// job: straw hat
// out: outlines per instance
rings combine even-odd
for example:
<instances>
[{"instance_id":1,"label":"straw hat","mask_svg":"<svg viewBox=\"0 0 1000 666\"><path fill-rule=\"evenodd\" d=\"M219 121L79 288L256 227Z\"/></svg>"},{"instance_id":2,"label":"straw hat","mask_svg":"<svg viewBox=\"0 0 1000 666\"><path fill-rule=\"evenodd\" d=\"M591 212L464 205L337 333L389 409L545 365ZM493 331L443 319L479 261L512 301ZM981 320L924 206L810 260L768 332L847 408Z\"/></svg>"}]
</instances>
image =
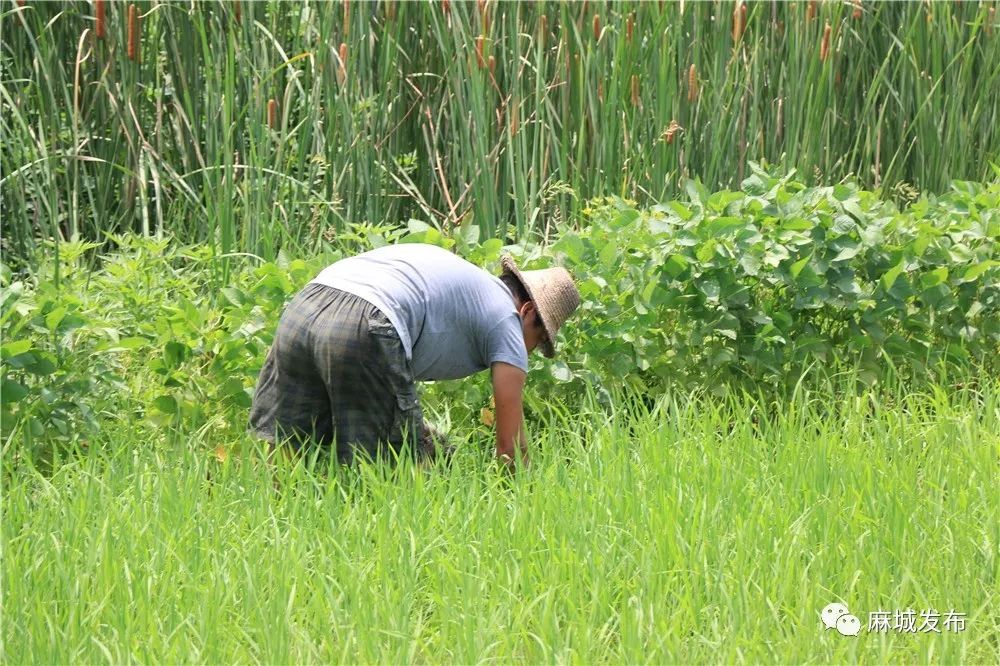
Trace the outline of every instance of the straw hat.
<instances>
[{"instance_id":1,"label":"straw hat","mask_svg":"<svg viewBox=\"0 0 1000 666\"><path fill-rule=\"evenodd\" d=\"M554 340L559 329L580 304L580 297L571 275L566 269L559 267L537 270L519 271L511 255L504 255L501 260L502 272L513 274L523 285L529 297L535 304L547 336L547 341L542 344L542 353L549 358L555 355Z\"/></svg>"}]
</instances>

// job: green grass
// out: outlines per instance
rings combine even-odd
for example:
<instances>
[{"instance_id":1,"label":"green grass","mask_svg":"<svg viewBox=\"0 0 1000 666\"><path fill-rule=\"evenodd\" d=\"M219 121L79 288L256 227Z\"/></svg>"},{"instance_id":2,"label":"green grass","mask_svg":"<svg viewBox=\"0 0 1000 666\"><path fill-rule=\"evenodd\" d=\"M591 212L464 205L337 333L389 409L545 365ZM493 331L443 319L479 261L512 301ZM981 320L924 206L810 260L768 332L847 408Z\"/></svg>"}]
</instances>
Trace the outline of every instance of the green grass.
<instances>
[{"instance_id":1,"label":"green grass","mask_svg":"<svg viewBox=\"0 0 1000 666\"><path fill-rule=\"evenodd\" d=\"M627 396L617 396L609 413L585 397L571 405L534 401L532 469L510 481L486 464L489 438L483 429L457 428L461 454L450 469L370 468L319 473L298 467L280 470L281 493L236 423L184 433L124 418L45 476L7 463L3 501L3 661L7 663L454 662L567 662L996 663L1000 656L1000 501L995 488L1000 452L1000 386L993 380L976 388L943 386L912 392L884 387L858 394L829 389L767 404L737 397L661 396L651 410ZM909 608L968 612L965 632L916 635L867 633L868 611ZM842 600L866 628L856 639L820 629L819 610ZM218 445L233 453L224 464L214 457Z\"/></svg>"}]
</instances>

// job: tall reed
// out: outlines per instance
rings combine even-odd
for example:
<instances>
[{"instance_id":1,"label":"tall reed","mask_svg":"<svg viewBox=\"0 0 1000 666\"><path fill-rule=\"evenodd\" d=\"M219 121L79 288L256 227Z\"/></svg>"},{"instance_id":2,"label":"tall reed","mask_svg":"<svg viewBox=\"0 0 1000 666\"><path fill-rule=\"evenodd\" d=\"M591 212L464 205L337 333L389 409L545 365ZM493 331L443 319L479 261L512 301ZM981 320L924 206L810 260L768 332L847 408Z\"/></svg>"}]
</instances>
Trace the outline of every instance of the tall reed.
<instances>
[{"instance_id":1,"label":"tall reed","mask_svg":"<svg viewBox=\"0 0 1000 666\"><path fill-rule=\"evenodd\" d=\"M699 177L709 188L738 187L747 160L762 160L824 183L849 176L890 193L944 189L952 179L992 179L1000 151L1000 46L994 6L987 3L558 3L377 2L339 3L139 2L129 3L85 2L11 4L2 12L2 216L5 255L23 261L42 238L75 236L105 240L109 234L128 230L206 240L221 252L248 251L272 258L281 247L311 248L347 230L347 223L393 224L420 217L448 231L472 223L484 238L541 235L561 221L573 220L586 198L612 194L648 201L674 195L688 178Z\"/></svg>"}]
</instances>

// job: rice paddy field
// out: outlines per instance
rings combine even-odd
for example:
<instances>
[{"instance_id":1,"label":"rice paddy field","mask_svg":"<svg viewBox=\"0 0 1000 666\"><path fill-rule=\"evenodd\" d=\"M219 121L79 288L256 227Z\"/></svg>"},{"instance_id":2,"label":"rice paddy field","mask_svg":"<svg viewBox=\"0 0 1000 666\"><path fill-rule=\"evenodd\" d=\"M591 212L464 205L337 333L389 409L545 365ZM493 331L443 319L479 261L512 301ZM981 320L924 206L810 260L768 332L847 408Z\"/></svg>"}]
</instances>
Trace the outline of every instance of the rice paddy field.
<instances>
[{"instance_id":1,"label":"rice paddy field","mask_svg":"<svg viewBox=\"0 0 1000 666\"><path fill-rule=\"evenodd\" d=\"M666 394L650 405L618 395L613 412L554 404L541 414L534 432L532 468L512 480L489 467L485 434L466 434L451 468L365 468L330 472L287 466L277 472L280 489L252 449L223 461L203 453L234 442L211 429L175 439L122 422L107 431L104 451L76 455L51 475L22 473L4 485L4 657L8 663L198 662L217 663L608 662L995 663L1000 641L997 464L1000 453L1000 395L995 382L972 391L930 386L922 392L866 393L844 400L825 392L803 392L768 416L752 401ZM967 612L964 631L868 632L868 612L909 608ZM823 628L819 611L840 600L866 625L857 638Z\"/></svg>"},{"instance_id":2,"label":"rice paddy field","mask_svg":"<svg viewBox=\"0 0 1000 666\"><path fill-rule=\"evenodd\" d=\"M0 10L0 663L779 663L1000 664L1000 29L995 2L358 2L143 2L13 0ZM245 430L251 397L283 307L321 268L343 257L388 243L441 245L493 273L506 252L526 270L564 265L574 276L583 303L560 333L557 359L532 359L524 398L531 464L511 475L494 460L494 408L487 374L420 386L425 415L457 446L451 462L384 461L340 467L316 451L301 458L273 457Z\"/></svg>"}]
</instances>

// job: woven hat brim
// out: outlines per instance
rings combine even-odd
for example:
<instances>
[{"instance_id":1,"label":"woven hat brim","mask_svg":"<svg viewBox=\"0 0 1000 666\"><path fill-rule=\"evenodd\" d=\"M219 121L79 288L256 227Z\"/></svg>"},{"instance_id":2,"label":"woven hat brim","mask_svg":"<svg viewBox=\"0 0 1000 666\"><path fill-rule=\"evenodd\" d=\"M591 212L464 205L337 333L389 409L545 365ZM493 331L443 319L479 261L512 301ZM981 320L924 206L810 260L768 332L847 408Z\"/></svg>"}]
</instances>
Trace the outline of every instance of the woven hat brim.
<instances>
[{"instance_id":1,"label":"woven hat brim","mask_svg":"<svg viewBox=\"0 0 1000 666\"><path fill-rule=\"evenodd\" d=\"M541 343L541 351L546 358L553 358L555 355L555 348L554 341L557 328L553 326L552 320L546 317L546 313L538 309L538 313L541 319L543 327L546 333L546 340ZM529 297L535 303L537 309L537 301L531 287L525 279L517 267L513 259L510 255L504 255L501 259L501 266L504 271L513 274L523 286Z\"/></svg>"}]
</instances>

